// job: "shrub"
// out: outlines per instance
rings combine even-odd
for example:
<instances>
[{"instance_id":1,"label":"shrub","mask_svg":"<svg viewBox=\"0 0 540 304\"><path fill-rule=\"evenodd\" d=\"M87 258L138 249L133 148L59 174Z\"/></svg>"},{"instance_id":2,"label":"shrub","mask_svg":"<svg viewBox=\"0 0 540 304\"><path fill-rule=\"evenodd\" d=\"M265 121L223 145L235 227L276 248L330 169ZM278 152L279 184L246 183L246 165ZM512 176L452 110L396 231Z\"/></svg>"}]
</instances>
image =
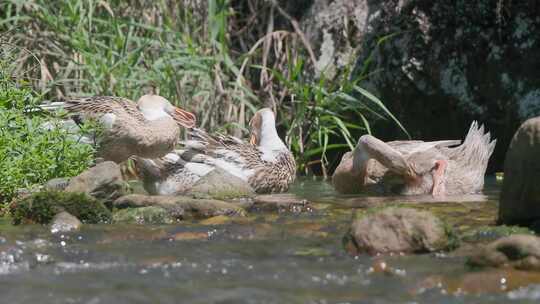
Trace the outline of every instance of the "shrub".
<instances>
[{"instance_id":1,"label":"shrub","mask_svg":"<svg viewBox=\"0 0 540 304\"><path fill-rule=\"evenodd\" d=\"M0 205L11 200L19 188L31 188L35 185L43 183L52 178L77 175L89 166L93 159L93 147L78 142L80 137L58 127L61 122L59 118L50 116L37 110L36 106L42 100L24 83L13 80L7 54L0 49ZM46 128L45 123L52 127Z\"/></svg>"}]
</instances>

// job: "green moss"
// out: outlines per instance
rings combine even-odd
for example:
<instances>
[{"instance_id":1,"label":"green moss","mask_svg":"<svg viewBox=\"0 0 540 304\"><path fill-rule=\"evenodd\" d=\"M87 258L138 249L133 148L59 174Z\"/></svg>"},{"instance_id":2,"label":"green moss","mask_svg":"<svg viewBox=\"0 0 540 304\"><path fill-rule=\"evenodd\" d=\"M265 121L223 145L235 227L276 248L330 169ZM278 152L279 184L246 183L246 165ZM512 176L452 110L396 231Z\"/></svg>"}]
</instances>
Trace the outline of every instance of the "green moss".
<instances>
[{"instance_id":1,"label":"green moss","mask_svg":"<svg viewBox=\"0 0 540 304\"><path fill-rule=\"evenodd\" d=\"M473 230L468 232L461 236L461 239L466 242L489 242L497 239L515 234L529 234L534 235L534 232L525 227L500 225L502 226L482 226Z\"/></svg>"},{"instance_id":2,"label":"green moss","mask_svg":"<svg viewBox=\"0 0 540 304\"><path fill-rule=\"evenodd\" d=\"M62 211L66 211L75 216L84 223L103 223L110 222L111 218L111 213L102 203L84 193L73 193L54 191L42 191L33 194L26 198L14 203L10 207L10 212L13 224L30 223L48 224L56 214Z\"/></svg>"}]
</instances>

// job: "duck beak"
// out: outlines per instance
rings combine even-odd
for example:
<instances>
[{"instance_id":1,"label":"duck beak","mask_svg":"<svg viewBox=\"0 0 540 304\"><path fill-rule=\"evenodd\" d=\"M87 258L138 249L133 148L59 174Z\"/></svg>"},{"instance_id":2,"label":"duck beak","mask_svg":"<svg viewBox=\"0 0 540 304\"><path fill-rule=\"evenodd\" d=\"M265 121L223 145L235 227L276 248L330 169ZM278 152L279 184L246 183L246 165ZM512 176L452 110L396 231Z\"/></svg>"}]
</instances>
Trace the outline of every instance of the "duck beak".
<instances>
[{"instance_id":1,"label":"duck beak","mask_svg":"<svg viewBox=\"0 0 540 304\"><path fill-rule=\"evenodd\" d=\"M177 107L176 106L173 114L174 115L172 115L175 121L179 124L186 128L191 128L195 127L196 123L196 117L193 113L189 112Z\"/></svg>"},{"instance_id":2,"label":"duck beak","mask_svg":"<svg viewBox=\"0 0 540 304\"><path fill-rule=\"evenodd\" d=\"M259 144L259 140L256 134L254 133L256 132L251 132L249 143L256 146Z\"/></svg>"}]
</instances>

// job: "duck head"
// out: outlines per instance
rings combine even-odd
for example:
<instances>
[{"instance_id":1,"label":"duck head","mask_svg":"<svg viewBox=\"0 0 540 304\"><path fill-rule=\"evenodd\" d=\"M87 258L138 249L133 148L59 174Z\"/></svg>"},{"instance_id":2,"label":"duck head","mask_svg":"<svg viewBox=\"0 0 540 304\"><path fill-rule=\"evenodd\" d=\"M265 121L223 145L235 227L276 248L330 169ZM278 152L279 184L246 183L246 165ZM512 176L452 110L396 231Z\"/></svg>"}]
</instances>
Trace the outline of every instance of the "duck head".
<instances>
[{"instance_id":1,"label":"duck head","mask_svg":"<svg viewBox=\"0 0 540 304\"><path fill-rule=\"evenodd\" d=\"M145 118L149 120L154 120L166 117L170 117L178 124L186 128L191 128L195 127L196 123L196 116L192 113L172 105L168 100L161 96L152 94L147 94L149 95L144 95L138 100L137 105L139 109L142 113Z\"/></svg>"},{"instance_id":2,"label":"duck head","mask_svg":"<svg viewBox=\"0 0 540 304\"><path fill-rule=\"evenodd\" d=\"M408 159L409 165L413 174L409 176L405 179L405 188L404 192L407 194L430 194L435 197L444 196L446 192L445 188L446 178L446 171L448 163L444 156L434 150L435 151L426 151L419 153L413 153Z\"/></svg>"}]
</instances>

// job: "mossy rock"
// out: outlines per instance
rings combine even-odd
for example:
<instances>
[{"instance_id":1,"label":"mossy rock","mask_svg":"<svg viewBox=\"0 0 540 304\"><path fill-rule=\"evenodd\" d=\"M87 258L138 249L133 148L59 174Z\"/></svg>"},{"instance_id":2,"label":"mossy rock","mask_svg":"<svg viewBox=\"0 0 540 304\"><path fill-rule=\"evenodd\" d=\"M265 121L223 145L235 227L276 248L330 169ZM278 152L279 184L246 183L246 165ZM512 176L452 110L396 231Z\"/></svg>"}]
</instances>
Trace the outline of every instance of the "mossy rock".
<instances>
[{"instance_id":1,"label":"mossy rock","mask_svg":"<svg viewBox=\"0 0 540 304\"><path fill-rule=\"evenodd\" d=\"M343 244L348 252L354 255L365 253L371 254L388 253L421 253L452 250L459 246L459 238L450 225L427 211L420 211L412 208L398 207L377 208L377 207L357 212L349 231L343 239Z\"/></svg>"},{"instance_id":2,"label":"mossy rock","mask_svg":"<svg viewBox=\"0 0 540 304\"><path fill-rule=\"evenodd\" d=\"M95 199L84 193L73 193L54 191L42 191L33 194L21 200L14 203L10 206L10 212L13 224L30 223L48 224L56 214L65 211L76 217L84 223L108 223L111 219L111 213L102 203Z\"/></svg>"},{"instance_id":3,"label":"mossy rock","mask_svg":"<svg viewBox=\"0 0 540 304\"><path fill-rule=\"evenodd\" d=\"M529 229L525 227L500 225L501 226L484 226L477 228L462 235L461 239L466 242L475 242L473 243L493 241L500 238L505 237L516 234L525 234L534 235L534 232Z\"/></svg>"},{"instance_id":4,"label":"mossy rock","mask_svg":"<svg viewBox=\"0 0 540 304\"><path fill-rule=\"evenodd\" d=\"M147 224L171 224L175 222L175 219L171 216L169 212L163 208L155 206L147 206L149 207L131 208L124 209L114 212L113 217L113 222L116 223Z\"/></svg>"}]
</instances>

